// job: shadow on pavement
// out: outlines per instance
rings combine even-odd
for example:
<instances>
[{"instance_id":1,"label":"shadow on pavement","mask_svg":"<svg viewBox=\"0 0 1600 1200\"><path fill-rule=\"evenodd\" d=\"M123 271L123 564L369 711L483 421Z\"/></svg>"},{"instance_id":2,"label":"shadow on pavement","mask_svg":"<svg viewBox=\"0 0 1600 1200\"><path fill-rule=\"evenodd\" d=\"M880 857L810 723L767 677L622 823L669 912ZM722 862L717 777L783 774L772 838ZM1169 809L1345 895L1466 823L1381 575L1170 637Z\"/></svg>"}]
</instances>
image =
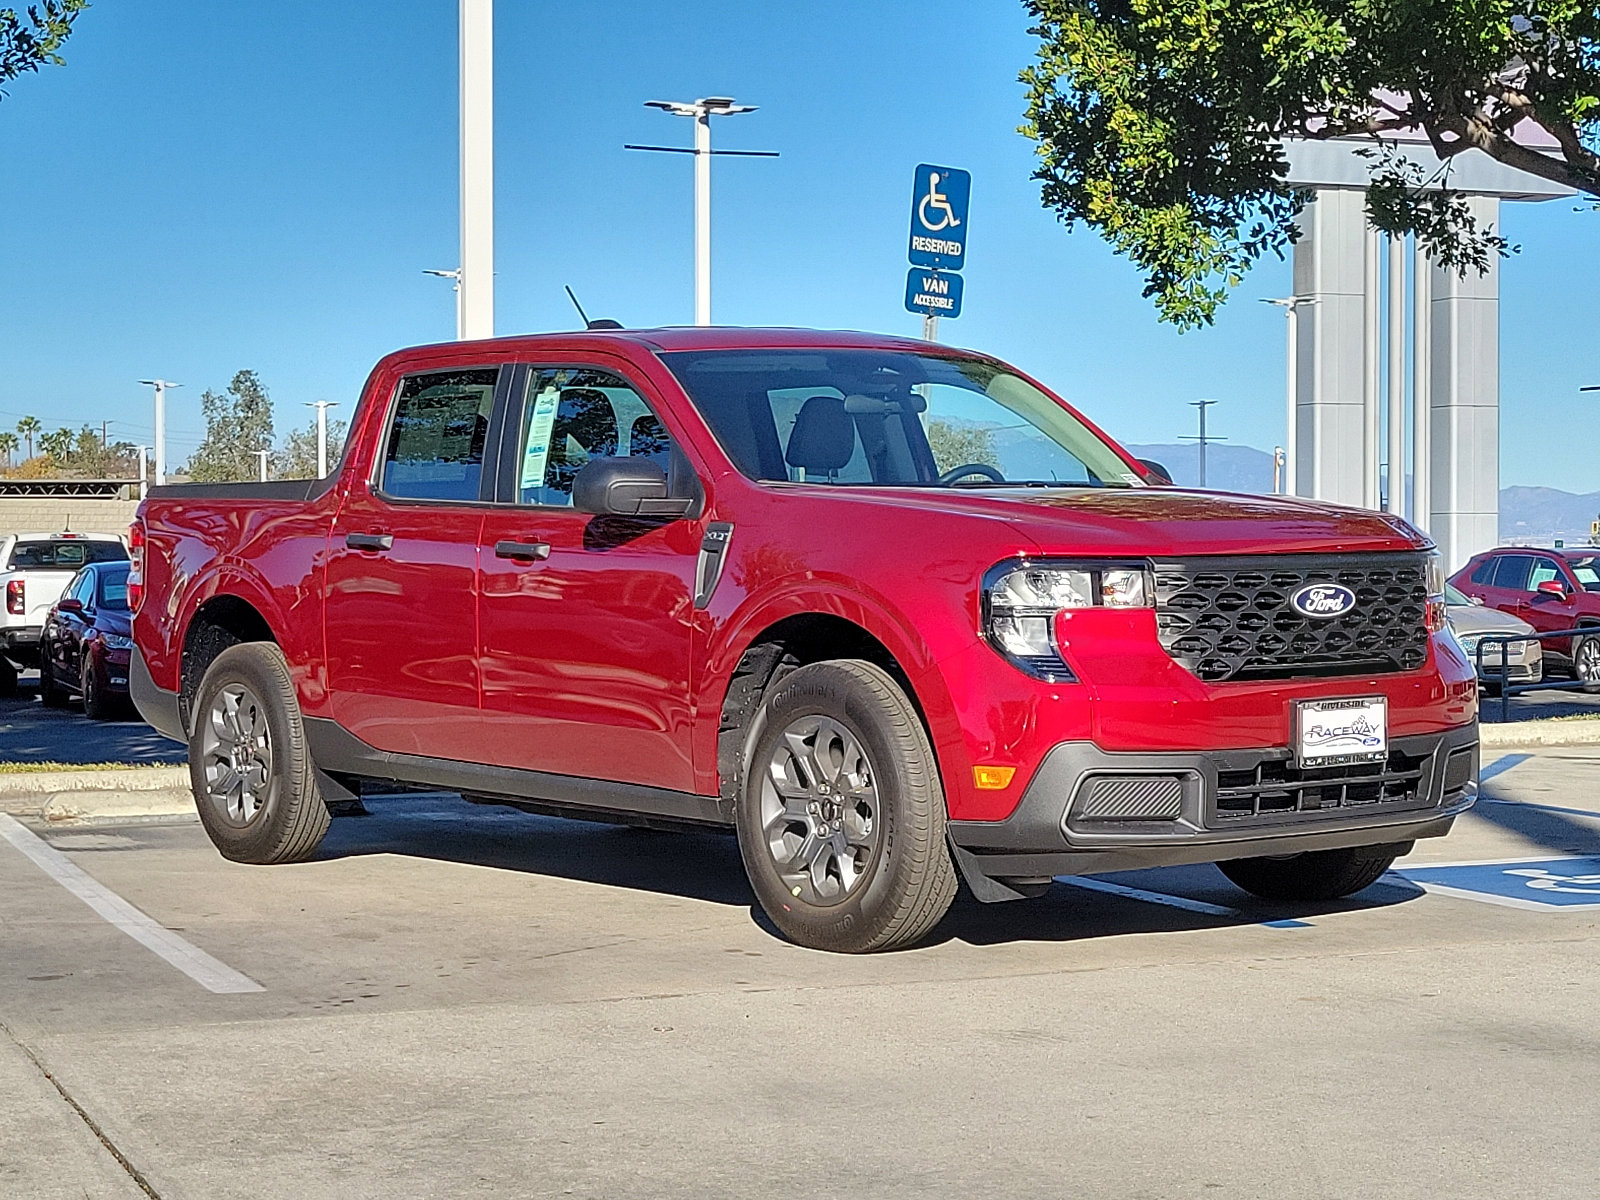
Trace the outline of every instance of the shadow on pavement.
<instances>
[{"instance_id":1,"label":"shadow on pavement","mask_svg":"<svg viewBox=\"0 0 1600 1200\"><path fill-rule=\"evenodd\" d=\"M72 764L117 763L152 765L180 765L188 760L185 747L158 734L129 707L126 720L95 721L86 717L76 702L63 709L46 708L38 698L36 673L23 679L16 696L0 699L0 761L28 763L59 762Z\"/></svg>"},{"instance_id":2,"label":"shadow on pavement","mask_svg":"<svg viewBox=\"0 0 1600 1200\"><path fill-rule=\"evenodd\" d=\"M775 937L781 936L755 904L732 833L657 831L538 816L513 809L474 805L445 794L368 797L369 816L336 819L316 856L320 861L390 853L536 874L748 908L753 922ZM1196 912L1058 883L1039 899L992 905L977 903L965 889L927 944L957 941L980 946L1019 941L1071 941L1132 934L1195 931L1307 919L1326 914L1388 907L1421 897L1423 890L1391 876L1353 898L1333 903L1290 906L1267 904L1233 887L1212 866L1204 865L1109 876L1124 885L1203 902L1229 911L1225 913Z\"/></svg>"}]
</instances>

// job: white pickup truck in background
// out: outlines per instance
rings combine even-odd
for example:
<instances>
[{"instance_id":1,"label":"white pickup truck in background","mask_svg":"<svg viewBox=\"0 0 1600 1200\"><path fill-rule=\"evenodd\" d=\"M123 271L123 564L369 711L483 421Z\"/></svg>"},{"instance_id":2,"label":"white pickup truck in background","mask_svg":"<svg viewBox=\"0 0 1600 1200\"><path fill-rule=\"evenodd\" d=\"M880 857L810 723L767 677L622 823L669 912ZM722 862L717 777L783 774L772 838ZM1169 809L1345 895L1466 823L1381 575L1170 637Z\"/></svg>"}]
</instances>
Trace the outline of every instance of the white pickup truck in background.
<instances>
[{"instance_id":1,"label":"white pickup truck in background","mask_svg":"<svg viewBox=\"0 0 1600 1200\"><path fill-rule=\"evenodd\" d=\"M0 592L5 596L0 612L0 696L14 693L19 669L37 667L40 637L46 614L79 569L90 562L127 561L128 554L123 540L114 534L61 532L57 533L19 533L0 536Z\"/></svg>"}]
</instances>

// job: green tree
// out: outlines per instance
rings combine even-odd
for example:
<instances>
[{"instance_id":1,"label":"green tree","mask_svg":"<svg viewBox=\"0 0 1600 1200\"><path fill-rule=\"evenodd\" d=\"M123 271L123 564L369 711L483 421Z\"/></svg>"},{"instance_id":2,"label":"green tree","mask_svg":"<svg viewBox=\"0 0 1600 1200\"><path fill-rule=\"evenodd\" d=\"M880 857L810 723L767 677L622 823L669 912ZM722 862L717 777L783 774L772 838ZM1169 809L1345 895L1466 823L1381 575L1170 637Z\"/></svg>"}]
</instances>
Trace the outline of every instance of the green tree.
<instances>
[{"instance_id":1,"label":"green tree","mask_svg":"<svg viewBox=\"0 0 1600 1200\"><path fill-rule=\"evenodd\" d=\"M1043 200L1069 227L1082 220L1138 266L1163 319L1186 327L1208 322L1245 271L1265 253L1283 254L1304 198L1288 186L1281 138L1370 138L1367 208L1372 225L1391 233L1415 233L1437 261L1462 273L1485 270L1492 256L1509 249L1497 232L1474 223L1463 197L1449 188L1448 164L1458 155L1481 152L1511 167L1600 198L1600 8L1591 0L1357 0L1026 0L1041 40L1036 62L1021 74L1028 91L1026 134L1038 141ZM1437 182L1396 151L1392 134L1420 132L1448 167ZM1542 131L1560 150L1546 155L1528 145L1527 129Z\"/></svg>"},{"instance_id":2,"label":"green tree","mask_svg":"<svg viewBox=\"0 0 1600 1200\"><path fill-rule=\"evenodd\" d=\"M9 469L13 464L13 457L19 446L19 440L16 434L9 431L2 431L0 435L0 454L4 455L6 468Z\"/></svg>"},{"instance_id":3,"label":"green tree","mask_svg":"<svg viewBox=\"0 0 1600 1200\"><path fill-rule=\"evenodd\" d=\"M37 72L42 65L61 65L64 61L58 52L81 11L88 7L88 0L44 0L39 4L29 6L22 15L12 9L0 9L0 99L6 94L3 85L25 73Z\"/></svg>"},{"instance_id":4,"label":"green tree","mask_svg":"<svg viewBox=\"0 0 1600 1200\"><path fill-rule=\"evenodd\" d=\"M999 468L1000 463L992 429L978 425L956 424L945 420L933 419L927 422L926 432L938 472L942 473L959 466L975 463L982 463Z\"/></svg>"},{"instance_id":5,"label":"green tree","mask_svg":"<svg viewBox=\"0 0 1600 1200\"><path fill-rule=\"evenodd\" d=\"M34 438L42 430L42 424L36 416L25 416L17 423L16 430L26 441L26 458L31 459L34 455Z\"/></svg>"},{"instance_id":6,"label":"green tree","mask_svg":"<svg viewBox=\"0 0 1600 1200\"><path fill-rule=\"evenodd\" d=\"M277 472L280 477L292 479L313 478L317 477L317 426L314 418L307 427L289 432L277 457ZM342 450L348 424L340 420L330 420L327 431L327 460L330 471L337 465Z\"/></svg>"},{"instance_id":7,"label":"green tree","mask_svg":"<svg viewBox=\"0 0 1600 1200\"><path fill-rule=\"evenodd\" d=\"M273 445L273 406L267 390L253 371L245 370L237 373L223 394L206 389L200 399L206 423L205 438L188 463L187 473L194 480L204 482L249 481L259 478L259 462L256 452Z\"/></svg>"},{"instance_id":8,"label":"green tree","mask_svg":"<svg viewBox=\"0 0 1600 1200\"><path fill-rule=\"evenodd\" d=\"M66 466L70 459L76 440L74 433L68 428L60 428L40 436L39 441L41 447L57 468Z\"/></svg>"}]
</instances>

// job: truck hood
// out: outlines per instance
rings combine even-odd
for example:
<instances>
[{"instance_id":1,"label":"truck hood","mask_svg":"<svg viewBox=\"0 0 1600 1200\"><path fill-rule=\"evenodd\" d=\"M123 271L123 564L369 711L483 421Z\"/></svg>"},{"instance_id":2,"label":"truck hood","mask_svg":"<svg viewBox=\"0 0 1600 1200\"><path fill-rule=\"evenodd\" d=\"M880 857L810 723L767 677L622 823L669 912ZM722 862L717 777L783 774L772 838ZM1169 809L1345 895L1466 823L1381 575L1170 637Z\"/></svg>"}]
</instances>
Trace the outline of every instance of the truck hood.
<instances>
[{"instance_id":1,"label":"truck hood","mask_svg":"<svg viewBox=\"0 0 1600 1200\"><path fill-rule=\"evenodd\" d=\"M1431 544L1402 519L1386 514L1304 499L1168 488L1102 489L1080 488L1044 489L995 487L967 491L952 489L887 489L874 495L894 503L1002 520L1037 543L1042 554L1170 556L1363 551L1404 551L1425 548Z\"/></svg>"}]
</instances>

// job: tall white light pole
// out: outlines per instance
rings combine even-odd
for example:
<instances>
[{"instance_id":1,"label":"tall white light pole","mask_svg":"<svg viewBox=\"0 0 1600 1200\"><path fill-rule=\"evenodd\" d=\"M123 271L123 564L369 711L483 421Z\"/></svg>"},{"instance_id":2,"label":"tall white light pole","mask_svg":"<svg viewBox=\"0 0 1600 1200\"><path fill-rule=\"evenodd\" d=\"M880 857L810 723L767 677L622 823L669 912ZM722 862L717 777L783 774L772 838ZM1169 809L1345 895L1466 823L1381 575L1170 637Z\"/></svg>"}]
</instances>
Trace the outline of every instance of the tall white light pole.
<instances>
[{"instance_id":1,"label":"tall white light pole","mask_svg":"<svg viewBox=\"0 0 1600 1200\"><path fill-rule=\"evenodd\" d=\"M138 496L142 500L147 496L147 472L148 468L147 457L148 447L141 445L137 447L138 459Z\"/></svg>"},{"instance_id":2,"label":"tall white light pole","mask_svg":"<svg viewBox=\"0 0 1600 1200\"><path fill-rule=\"evenodd\" d=\"M729 97L707 97L691 102L648 101L646 105L675 115L694 118L695 124L694 146L692 150L676 147L629 145L625 149L694 154L695 161L695 324L701 326L711 325L711 162L712 155L729 155L751 157L778 157L776 152L742 151L713 151L711 143L710 117L756 112L756 106L738 105Z\"/></svg>"},{"instance_id":3,"label":"tall white light pole","mask_svg":"<svg viewBox=\"0 0 1600 1200\"><path fill-rule=\"evenodd\" d=\"M1301 305L1316 305L1317 299L1307 297L1292 296L1281 298L1264 299L1263 302L1281 307L1285 310L1288 334L1287 357L1287 379L1286 438L1283 450L1283 495L1297 495L1296 468L1296 445L1298 433L1298 310Z\"/></svg>"},{"instance_id":4,"label":"tall white light pole","mask_svg":"<svg viewBox=\"0 0 1600 1200\"><path fill-rule=\"evenodd\" d=\"M317 411L317 470L318 478L325 478L328 472L327 461L327 409L337 406L337 402L319 400L314 402L307 402L307 407L314 407Z\"/></svg>"},{"instance_id":5,"label":"tall white light pole","mask_svg":"<svg viewBox=\"0 0 1600 1200\"><path fill-rule=\"evenodd\" d=\"M269 474L269 457L271 453L270 449L264 448L252 452L259 458L259 478L261 482L267 482Z\"/></svg>"},{"instance_id":6,"label":"tall white light pole","mask_svg":"<svg viewBox=\"0 0 1600 1200\"><path fill-rule=\"evenodd\" d=\"M154 466L155 486L163 486L166 481L165 391L183 385L160 379L140 380L141 385L154 387Z\"/></svg>"},{"instance_id":7,"label":"tall white light pole","mask_svg":"<svg viewBox=\"0 0 1600 1200\"><path fill-rule=\"evenodd\" d=\"M488 338L494 336L494 266L493 71L493 0L460 0L460 239L458 338Z\"/></svg>"},{"instance_id":8,"label":"tall white light pole","mask_svg":"<svg viewBox=\"0 0 1600 1200\"><path fill-rule=\"evenodd\" d=\"M1406 273L1406 238L1391 235L1389 239L1388 268L1388 421L1388 512L1403 517L1405 512L1405 491L1406 461L1404 453L1405 427Z\"/></svg>"},{"instance_id":9,"label":"tall white light pole","mask_svg":"<svg viewBox=\"0 0 1600 1200\"><path fill-rule=\"evenodd\" d=\"M464 308L463 304L462 271L458 269L424 269L424 274L450 279L454 281L453 289L456 303L456 340L466 340Z\"/></svg>"}]
</instances>

